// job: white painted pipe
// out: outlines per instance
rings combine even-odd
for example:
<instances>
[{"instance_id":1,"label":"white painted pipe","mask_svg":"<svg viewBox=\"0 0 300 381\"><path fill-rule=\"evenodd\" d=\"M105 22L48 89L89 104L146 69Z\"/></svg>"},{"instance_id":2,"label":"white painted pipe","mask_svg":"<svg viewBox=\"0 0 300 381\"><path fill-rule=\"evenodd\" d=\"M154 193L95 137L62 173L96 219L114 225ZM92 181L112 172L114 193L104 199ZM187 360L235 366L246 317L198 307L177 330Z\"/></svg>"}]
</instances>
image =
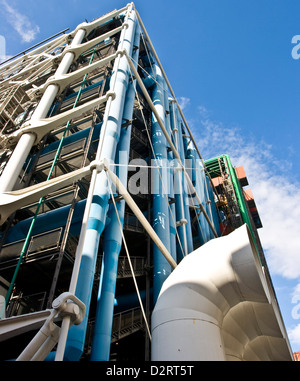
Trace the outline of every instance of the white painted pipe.
<instances>
[{"instance_id":1,"label":"white painted pipe","mask_svg":"<svg viewBox=\"0 0 300 381\"><path fill-rule=\"evenodd\" d=\"M152 315L152 361L163 361L242 360L292 360L292 353L289 343L274 295L261 266L254 243L246 223L227 236L212 240L185 257L164 283Z\"/></svg>"},{"instance_id":2,"label":"white painted pipe","mask_svg":"<svg viewBox=\"0 0 300 381\"><path fill-rule=\"evenodd\" d=\"M21 136L21 137L13 153L6 166L0 179L0 194L7 191L12 190L17 180L26 159L34 143L35 139L35 134L28 133Z\"/></svg>"},{"instance_id":3,"label":"white painted pipe","mask_svg":"<svg viewBox=\"0 0 300 381\"><path fill-rule=\"evenodd\" d=\"M12 190L15 184L26 159L35 141L35 134L29 132L22 135L9 160L0 178L0 193ZM53 102L57 94L59 87L55 85L48 86L32 116L31 121L37 121L46 117ZM63 58L56 72L58 76L66 74L74 58L74 54L71 52L67 52ZM76 34L70 46L77 46L83 39L85 35L85 31L83 29L79 29Z\"/></svg>"}]
</instances>

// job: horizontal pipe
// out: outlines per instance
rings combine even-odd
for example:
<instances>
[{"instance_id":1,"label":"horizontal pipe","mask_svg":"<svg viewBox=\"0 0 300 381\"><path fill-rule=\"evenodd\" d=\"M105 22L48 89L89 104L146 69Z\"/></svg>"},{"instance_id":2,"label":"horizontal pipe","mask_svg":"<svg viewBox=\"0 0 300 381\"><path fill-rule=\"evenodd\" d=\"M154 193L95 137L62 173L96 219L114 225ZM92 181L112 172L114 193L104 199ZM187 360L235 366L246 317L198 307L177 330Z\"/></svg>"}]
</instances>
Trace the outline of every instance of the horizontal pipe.
<instances>
[{"instance_id":1,"label":"horizontal pipe","mask_svg":"<svg viewBox=\"0 0 300 381\"><path fill-rule=\"evenodd\" d=\"M65 49L65 52L72 52L72 53L76 59L82 52L83 52L87 51L95 46L101 42L114 35L121 31L123 28L124 24L122 24L122 25L104 34L89 41L85 43L79 44L76 46L70 46Z\"/></svg>"},{"instance_id":2,"label":"horizontal pipe","mask_svg":"<svg viewBox=\"0 0 300 381\"><path fill-rule=\"evenodd\" d=\"M71 34L73 34L80 29L83 29L86 33L87 34L92 30L93 30L101 25L102 25L123 13L125 11L129 8L130 4L127 4L126 6L120 9L116 10L113 11L89 23L84 22L84 23L79 24L76 28Z\"/></svg>"},{"instance_id":3,"label":"horizontal pipe","mask_svg":"<svg viewBox=\"0 0 300 381\"><path fill-rule=\"evenodd\" d=\"M87 175L91 171L91 167L87 166L66 174L60 176L52 179L20 190L9 192L2 193L0 199L0 224L3 224L11 213L31 203L38 201L40 197L43 197L51 192L52 192L67 186L80 179Z\"/></svg>"},{"instance_id":4,"label":"horizontal pipe","mask_svg":"<svg viewBox=\"0 0 300 381\"><path fill-rule=\"evenodd\" d=\"M99 98L94 99L79 106L52 117L36 120L32 120L14 135L13 133L12 138L16 138L21 135L25 133L32 133L36 135L36 139L35 143L38 143L43 136L47 133L69 121L71 119L75 118L107 101L108 97L115 95L110 92L103 96ZM47 90L54 86L54 85L47 86Z\"/></svg>"},{"instance_id":5,"label":"horizontal pipe","mask_svg":"<svg viewBox=\"0 0 300 381\"><path fill-rule=\"evenodd\" d=\"M63 91L65 87L76 80L80 79L80 78L98 68L107 64L116 58L118 52L111 55L82 68L70 73L64 74L59 75L61 76L54 75L53 77L49 77L45 84L38 88L36 91L39 91L44 92L49 85L54 84L58 86L59 86L59 90L57 94L59 94Z\"/></svg>"}]
</instances>

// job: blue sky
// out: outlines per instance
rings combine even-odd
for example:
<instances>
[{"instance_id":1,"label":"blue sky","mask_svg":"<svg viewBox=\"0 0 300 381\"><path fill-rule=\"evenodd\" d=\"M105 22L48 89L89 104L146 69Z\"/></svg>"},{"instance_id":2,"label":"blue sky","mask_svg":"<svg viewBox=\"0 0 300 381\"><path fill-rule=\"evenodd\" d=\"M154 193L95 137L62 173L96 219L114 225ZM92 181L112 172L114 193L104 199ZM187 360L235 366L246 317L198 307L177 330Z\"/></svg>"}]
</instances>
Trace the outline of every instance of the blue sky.
<instances>
[{"instance_id":1,"label":"blue sky","mask_svg":"<svg viewBox=\"0 0 300 381\"><path fill-rule=\"evenodd\" d=\"M257 204L264 227L259 231L273 279L282 312L294 351L300 351L300 197L299 193L300 175L299 129L300 125L300 60L293 59L291 52L295 44L291 43L293 36L300 35L300 1L294 0L183 0L137 0L135 3L186 117L205 159L227 152L232 157L233 165L244 165ZM11 56L68 27L72 30L86 19L90 21L114 9L122 8L128 1L101 0L54 0L50 1L30 0L0 0L0 35L4 36L6 44L6 55Z\"/></svg>"}]
</instances>

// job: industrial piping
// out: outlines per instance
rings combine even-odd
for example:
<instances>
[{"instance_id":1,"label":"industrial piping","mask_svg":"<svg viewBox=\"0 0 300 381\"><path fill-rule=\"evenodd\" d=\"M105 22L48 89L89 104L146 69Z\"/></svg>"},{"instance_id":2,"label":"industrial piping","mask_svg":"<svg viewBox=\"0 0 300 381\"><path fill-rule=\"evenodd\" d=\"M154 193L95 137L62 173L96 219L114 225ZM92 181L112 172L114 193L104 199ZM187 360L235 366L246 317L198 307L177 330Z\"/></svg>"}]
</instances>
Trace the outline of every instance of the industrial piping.
<instances>
[{"instance_id":1,"label":"industrial piping","mask_svg":"<svg viewBox=\"0 0 300 381\"><path fill-rule=\"evenodd\" d=\"M193 361L212 360L216 361L233 360L292 360L292 353L276 300L262 268L249 230L246 224L227 236L218 238L210 241L183 259L165 282L162 288L152 315L152 361Z\"/></svg>"},{"instance_id":2,"label":"industrial piping","mask_svg":"<svg viewBox=\"0 0 300 381\"><path fill-rule=\"evenodd\" d=\"M81 257L81 262L78 274L78 281L74 275L72 283L77 283L75 295L87 305L87 313L82 323L78 326L72 326L69 331L65 355L65 360L79 360L83 351L88 318L88 314L93 284L96 261L100 237L104 228L108 209L109 191L105 172L103 171L97 174L97 167L93 172L86 209L88 212L87 224L83 223L77 251ZM115 92L115 97L111 97L108 101L106 107L103 125L101 130L96 160L105 159L109 161L115 161L116 147L119 139L126 91L128 84L128 67L127 60L124 56L118 55L114 63L113 72L110 83L110 91ZM121 50L125 50L130 57L132 52L135 25L135 14L132 10L132 4L127 10L120 38ZM90 200L93 201L89 206Z\"/></svg>"},{"instance_id":3,"label":"industrial piping","mask_svg":"<svg viewBox=\"0 0 300 381\"><path fill-rule=\"evenodd\" d=\"M116 283L117 279L118 259L122 244L122 233L120 229L119 221L116 212L118 214L123 228L125 209L125 200L121 200L116 204L117 212L113 204L111 204L108 213L108 218L109 222L104 232L103 255L102 266L99 287L93 338L91 353L91 361L108 361L110 357L111 336L113 320ZM127 184L129 153L131 134L131 125L135 96L135 81L129 83L126 95L123 116L123 123L130 122L128 126L122 128L116 154L116 164L120 164L116 168L117 175L123 184ZM134 41L133 45L134 49L132 54L134 62L138 61L140 38L140 29L137 23L136 27Z\"/></svg>"},{"instance_id":4,"label":"industrial piping","mask_svg":"<svg viewBox=\"0 0 300 381\"><path fill-rule=\"evenodd\" d=\"M12 190L14 186L23 165L36 139L36 133L28 132L23 134L22 134L14 151L2 174L1 178L0 193ZM47 88L42 98L34 112L31 119L33 121L38 121L46 117L53 102L57 94L59 87L54 84L50 84ZM64 56L56 72L56 76L66 74L72 63L73 62L74 56L72 52L67 52ZM71 48L81 43L85 35L85 31L83 29L79 29L76 34L71 44Z\"/></svg>"},{"instance_id":5,"label":"industrial piping","mask_svg":"<svg viewBox=\"0 0 300 381\"><path fill-rule=\"evenodd\" d=\"M153 220L152 224L155 231L166 247L169 252L171 251L169 221L169 211L167 183L161 179L166 178L166 169L163 165L167 163L167 142L154 113L152 116L152 137L153 153L157 170L153 171L152 179L153 189L153 194L152 198L153 202ZM160 251L154 244L153 249L153 286L154 300L155 302L164 280L168 277L172 270L169 264L164 257L163 258ZM153 69L153 76L157 79L153 89L152 94L153 103L160 119L164 126L166 125L165 118L164 97L164 84L162 75L158 66L154 64Z\"/></svg>"}]
</instances>

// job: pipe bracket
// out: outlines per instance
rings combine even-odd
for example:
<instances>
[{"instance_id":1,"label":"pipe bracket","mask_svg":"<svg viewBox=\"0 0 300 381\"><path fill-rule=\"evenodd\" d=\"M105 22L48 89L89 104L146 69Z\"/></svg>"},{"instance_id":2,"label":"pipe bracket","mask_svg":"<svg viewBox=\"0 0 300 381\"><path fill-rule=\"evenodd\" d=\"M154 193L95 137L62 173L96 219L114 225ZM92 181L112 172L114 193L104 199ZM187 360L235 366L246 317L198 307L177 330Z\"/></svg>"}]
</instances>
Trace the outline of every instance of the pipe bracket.
<instances>
[{"instance_id":1,"label":"pipe bracket","mask_svg":"<svg viewBox=\"0 0 300 381\"><path fill-rule=\"evenodd\" d=\"M187 220L186 219L182 219L176 222L176 227L183 226L183 225L187 225Z\"/></svg>"},{"instance_id":2,"label":"pipe bracket","mask_svg":"<svg viewBox=\"0 0 300 381\"><path fill-rule=\"evenodd\" d=\"M82 322L86 311L86 307L84 303L71 293L67 292L64 292L57 298L53 301L52 306L54 310L58 312L61 317L70 316L73 324L78 325Z\"/></svg>"},{"instance_id":3,"label":"pipe bracket","mask_svg":"<svg viewBox=\"0 0 300 381\"><path fill-rule=\"evenodd\" d=\"M110 90L108 92L107 90L105 97L106 95L106 100L110 99L108 98L111 97L113 101L116 97L116 93L114 91Z\"/></svg>"},{"instance_id":4,"label":"pipe bracket","mask_svg":"<svg viewBox=\"0 0 300 381\"><path fill-rule=\"evenodd\" d=\"M90 170L91 172L95 170L96 170L98 174L99 173L103 171L103 169L105 169L103 160L95 160L90 163Z\"/></svg>"}]
</instances>

